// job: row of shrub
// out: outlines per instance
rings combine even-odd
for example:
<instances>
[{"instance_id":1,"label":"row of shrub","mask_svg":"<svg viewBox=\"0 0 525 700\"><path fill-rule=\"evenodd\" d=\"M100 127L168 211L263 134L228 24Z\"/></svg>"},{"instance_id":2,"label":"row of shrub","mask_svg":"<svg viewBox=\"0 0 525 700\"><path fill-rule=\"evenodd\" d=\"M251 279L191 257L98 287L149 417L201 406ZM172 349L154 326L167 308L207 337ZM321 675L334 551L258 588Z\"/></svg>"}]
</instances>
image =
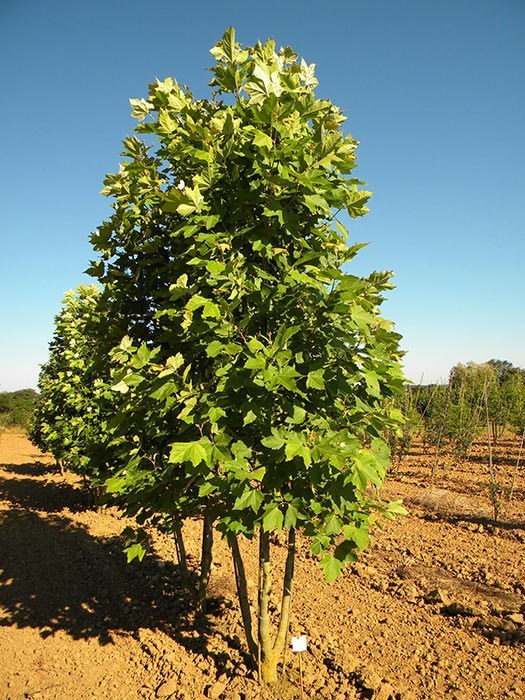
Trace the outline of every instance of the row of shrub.
<instances>
[{"instance_id":1,"label":"row of shrub","mask_svg":"<svg viewBox=\"0 0 525 700\"><path fill-rule=\"evenodd\" d=\"M398 458L406 454L416 434L422 438L424 446L439 449L447 444L461 461L468 458L474 442L482 436L496 446L504 431L509 430L521 436L525 429L525 370L505 360L491 359L484 363L457 364L451 369L448 382L444 385L405 385L404 395L395 399L394 403L403 413L404 421L401 429L397 434L391 433L388 438L392 449Z\"/></svg>"}]
</instances>

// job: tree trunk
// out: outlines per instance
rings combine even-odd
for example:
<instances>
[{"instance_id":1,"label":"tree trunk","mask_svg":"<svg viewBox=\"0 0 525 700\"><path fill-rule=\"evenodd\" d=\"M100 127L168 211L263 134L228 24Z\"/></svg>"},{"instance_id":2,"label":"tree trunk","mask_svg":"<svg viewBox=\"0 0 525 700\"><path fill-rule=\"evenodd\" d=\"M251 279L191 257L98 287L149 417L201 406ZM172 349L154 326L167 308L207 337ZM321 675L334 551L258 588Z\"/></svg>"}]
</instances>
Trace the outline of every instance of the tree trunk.
<instances>
[{"instance_id":1,"label":"tree trunk","mask_svg":"<svg viewBox=\"0 0 525 700\"><path fill-rule=\"evenodd\" d=\"M246 577L243 563L238 544L237 538L235 536L229 543L231 548L238 596L243 624L250 654L255 663L258 657L258 646L253 635L253 631L251 615L248 598Z\"/></svg>"},{"instance_id":2,"label":"tree trunk","mask_svg":"<svg viewBox=\"0 0 525 700\"><path fill-rule=\"evenodd\" d=\"M259 680L271 684L277 681L277 671L279 662L283 655L287 641L290 621L295 555L295 529L290 529L288 537L288 550L284 574L280 618L275 642L271 641L269 614L269 607L272 583L269 533L260 528L259 551L258 628L258 644L254 638L245 577L242 560L236 539L232 540L231 546L234 563L238 594L249 650L253 660L257 664Z\"/></svg>"},{"instance_id":3,"label":"tree trunk","mask_svg":"<svg viewBox=\"0 0 525 700\"><path fill-rule=\"evenodd\" d=\"M295 530L291 528L288 535L288 549L283 582L280 618L277 634L274 643L271 643L269 630L268 607L271 591L271 570L269 540L269 533L263 533L261 528L259 603L259 640L261 652L260 665L260 676L264 682L271 684L277 682L277 672L278 664L283 655L288 636L292 597L292 586L294 573L295 551Z\"/></svg>"},{"instance_id":4,"label":"tree trunk","mask_svg":"<svg viewBox=\"0 0 525 700\"><path fill-rule=\"evenodd\" d=\"M184 589L191 594L191 586L186 554L185 547L182 535L182 526L180 522L174 522L174 537L177 555L179 571Z\"/></svg>"},{"instance_id":5,"label":"tree trunk","mask_svg":"<svg viewBox=\"0 0 525 700\"><path fill-rule=\"evenodd\" d=\"M206 508L204 513L202 539L201 562L201 567L199 583L199 588L196 602L198 611L205 612L206 596L208 583L210 575L212 559L213 537L213 523L214 521L209 508Z\"/></svg>"}]
</instances>

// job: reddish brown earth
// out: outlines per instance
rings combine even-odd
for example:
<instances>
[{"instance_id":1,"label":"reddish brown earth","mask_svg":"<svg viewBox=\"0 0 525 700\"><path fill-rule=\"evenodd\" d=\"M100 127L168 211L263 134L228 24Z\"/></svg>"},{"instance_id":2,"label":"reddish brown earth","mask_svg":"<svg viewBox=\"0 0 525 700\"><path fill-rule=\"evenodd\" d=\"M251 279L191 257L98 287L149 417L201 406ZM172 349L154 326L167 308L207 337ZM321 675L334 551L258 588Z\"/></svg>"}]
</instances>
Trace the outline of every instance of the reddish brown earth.
<instances>
[{"instance_id":1,"label":"reddish brown earth","mask_svg":"<svg viewBox=\"0 0 525 700\"><path fill-rule=\"evenodd\" d=\"M285 679L278 688L259 688L252 671L247 669L229 553L217 537L210 587L211 611L196 623L180 587L173 544L168 537L152 532L152 548L141 564L126 565L119 535L127 522L114 512L96 513L77 476L56 474L51 459L40 454L20 432L0 434L0 700L67 700L202 699L248 700L301 697L298 655L288 653ZM494 525L488 491L488 469L481 445L466 464L457 465L451 456L440 457L433 487L429 479L433 458L417 446L389 478L382 497L404 499L410 514L374 532L368 552L336 582L328 586L306 547L300 542L296 569L292 635L307 634L309 649L302 655L304 698L410 700L525 698L525 575L523 558L525 537L525 481L521 470L508 517ZM510 435L494 453L498 481L509 487L518 449L518 440ZM186 528L190 554L197 560L200 523L190 523ZM256 585L255 546L245 543L252 595ZM274 550L281 563L285 552L276 537Z\"/></svg>"}]
</instances>

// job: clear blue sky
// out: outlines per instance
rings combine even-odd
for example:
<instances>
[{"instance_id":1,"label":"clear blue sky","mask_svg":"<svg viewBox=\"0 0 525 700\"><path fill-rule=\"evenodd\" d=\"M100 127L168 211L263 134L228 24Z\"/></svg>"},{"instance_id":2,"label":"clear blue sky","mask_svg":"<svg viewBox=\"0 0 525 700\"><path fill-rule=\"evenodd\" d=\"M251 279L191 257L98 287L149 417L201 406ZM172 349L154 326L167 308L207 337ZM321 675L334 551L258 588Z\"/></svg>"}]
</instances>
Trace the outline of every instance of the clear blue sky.
<instances>
[{"instance_id":1,"label":"clear blue sky","mask_svg":"<svg viewBox=\"0 0 525 700\"><path fill-rule=\"evenodd\" d=\"M371 241L354 262L353 274L365 274L375 269L394 269L396 288L382 309L402 334L407 378L428 382L446 378L454 363L500 358L525 367L524 271L525 267L525 89L525 2L521 0L376 0L247 2L152 0L92 0L80 3L69 0L4 0L0 3L1 157L0 391L36 386L39 364L46 361L54 320L65 291L91 279L82 274L93 256L87 237L109 214L109 201L99 194L105 174L118 168L121 139L133 128L128 98L145 96L149 81L170 76L189 85L196 97L209 97L207 68L214 62L208 50L233 23L239 42L250 45L269 36L317 64L318 95L339 105L348 117L345 127L360 141L358 174L374 192L369 215L351 224L351 240Z\"/></svg>"}]
</instances>

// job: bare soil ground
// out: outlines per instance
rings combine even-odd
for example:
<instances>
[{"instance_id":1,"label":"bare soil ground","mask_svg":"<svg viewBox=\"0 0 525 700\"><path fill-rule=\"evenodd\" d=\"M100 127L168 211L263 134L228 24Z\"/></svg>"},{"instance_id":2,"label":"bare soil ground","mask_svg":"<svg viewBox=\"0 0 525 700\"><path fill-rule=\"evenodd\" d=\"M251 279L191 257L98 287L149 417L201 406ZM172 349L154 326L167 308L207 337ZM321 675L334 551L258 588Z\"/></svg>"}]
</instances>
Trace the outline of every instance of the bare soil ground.
<instances>
[{"instance_id":1,"label":"bare soil ground","mask_svg":"<svg viewBox=\"0 0 525 700\"><path fill-rule=\"evenodd\" d=\"M230 556L223 542L216 538L210 587L211 603L208 614L196 620L180 586L173 543L167 536L152 532L151 550L141 564L126 564L119 535L127 522L112 511L96 513L79 477L56 473L52 459L39 453L21 432L5 432L0 435L0 700L70 700L199 699L247 700L301 697L298 655L288 654L285 678L278 688L259 687L253 671L247 668ZM410 514L373 531L370 549L337 582L328 586L305 545L299 542L292 619L292 635L307 634L308 650L302 657L305 698L400 700L490 700L525 697L525 573L523 560L525 536L525 483L522 470L508 516L495 524L489 497L487 462L480 444L468 462L459 465L450 454L440 458L433 486L429 477L434 458L417 445L390 476L382 492L385 499L403 498ZM518 439L507 435L495 451L498 482L509 488L518 450ZM191 522L186 527L191 562L197 560L201 523ZM256 587L255 543L243 545L249 564L249 583L253 594ZM276 536L274 550L280 563L285 554Z\"/></svg>"}]
</instances>

